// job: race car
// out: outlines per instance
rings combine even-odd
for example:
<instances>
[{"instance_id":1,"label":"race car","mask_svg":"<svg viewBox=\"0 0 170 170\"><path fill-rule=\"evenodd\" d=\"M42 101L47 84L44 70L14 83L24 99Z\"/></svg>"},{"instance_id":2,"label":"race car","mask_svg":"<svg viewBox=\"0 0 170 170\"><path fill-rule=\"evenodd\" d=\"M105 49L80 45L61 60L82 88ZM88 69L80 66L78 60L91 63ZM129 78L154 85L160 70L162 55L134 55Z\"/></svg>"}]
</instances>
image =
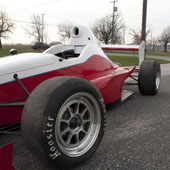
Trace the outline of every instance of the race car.
<instances>
[{"instance_id":1,"label":"race car","mask_svg":"<svg viewBox=\"0 0 170 170\"><path fill-rule=\"evenodd\" d=\"M71 32L71 38L67 44L60 44L52 47L41 53L30 53L18 54L6 57L0 59L0 122L1 130L5 127L9 127L21 121L21 130L24 141L28 147L37 157L53 166L64 169L68 168L72 168L79 165L89 159L93 154L99 145L103 136L106 122L106 110L105 105L112 103L120 103L133 93L122 89L125 84L125 80L130 77L136 82L142 95L155 95L159 91L161 76L160 64L155 61L143 61L138 71L135 66L127 67L122 67L119 63L114 63L106 56L92 32L88 27L81 25L76 25Z\"/></svg>"}]
</instances>

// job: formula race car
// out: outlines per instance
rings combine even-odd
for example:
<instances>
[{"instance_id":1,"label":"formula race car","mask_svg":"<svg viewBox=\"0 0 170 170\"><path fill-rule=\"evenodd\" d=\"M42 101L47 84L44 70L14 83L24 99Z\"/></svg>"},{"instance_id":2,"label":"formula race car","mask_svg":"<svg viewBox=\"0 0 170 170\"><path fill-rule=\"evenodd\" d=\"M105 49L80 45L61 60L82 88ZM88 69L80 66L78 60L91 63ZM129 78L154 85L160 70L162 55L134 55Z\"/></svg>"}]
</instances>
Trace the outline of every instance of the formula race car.
<instances>
[{"instance_id":1,"label":"formula race car","mask_svg":"<svg viewBox=\"0 0 170 170\"><path fill-rule=\"evenodd\" d=\"M113 62L105 55L92 32L86 26L78 25L72 28L70 41L66 45L60 44L52 47L41 53L26 53L5 57L0 59L0 120L1 132L4 127L11 126L21 121L21 131L25 143L32 152L40 159L48 162L52 165L62 169L71 168L76 166L86 161L95 151L99 145L104 132L106 119L106 113L105 104L115 103L119 103L131 95L132 92L122 90L125 80L129 77L136 81L142 95L155 95L158 91L160 86L161 72L159 63L155 61L144 61L141 65L139 70L136 69L136 66L126 67L121 67L121 65ZM132 75L138 71L139 74Z\"/></svg>"}]
</instances>

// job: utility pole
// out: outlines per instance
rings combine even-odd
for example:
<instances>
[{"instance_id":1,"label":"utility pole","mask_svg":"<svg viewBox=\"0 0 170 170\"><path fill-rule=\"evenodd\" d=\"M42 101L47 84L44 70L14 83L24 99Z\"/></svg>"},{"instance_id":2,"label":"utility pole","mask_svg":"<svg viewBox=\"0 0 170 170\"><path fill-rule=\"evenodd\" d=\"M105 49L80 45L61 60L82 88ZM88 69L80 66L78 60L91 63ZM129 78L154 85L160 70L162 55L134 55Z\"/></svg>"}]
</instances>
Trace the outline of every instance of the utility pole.
<instances>
[{"instance_id":1,"label":"utility pole","mask_svg":"<svg viewBox=\"0 0 170 170\"><path fill-rule=\"evenodd\" d=\"M44 15L46 14L42 14L42 31L41 29L42 33L42 38L41 39L43 44L44 40Z\"/></svg>"},{"instance_id":2,"label":"utility pole","mask_svg":"<svg viewBox=\"0 0 170 170\"><path fill-rule=\"evenodd\" d=\"M143 0L143 7L142 20L142 29L141 34L142 32L141 37L141 41L145 41L146 39L146 26L147 12L147 0Z\"/></svg>"},{"instance_id":3,"label":"utility pole","mask_svg":"<svg viewBox=\"0 0 170 170\"><path fill-rule=\"evenodd\" d=\"M115 3L119 1L118 0L114 0L110 2L113 3L113 8L112 21L112 45L114 42L114 36L113 38L114 34L114 28L115 16L115 12L117 12L117 8L115 4L117 4Z\"/></svg>"}]
</instances>

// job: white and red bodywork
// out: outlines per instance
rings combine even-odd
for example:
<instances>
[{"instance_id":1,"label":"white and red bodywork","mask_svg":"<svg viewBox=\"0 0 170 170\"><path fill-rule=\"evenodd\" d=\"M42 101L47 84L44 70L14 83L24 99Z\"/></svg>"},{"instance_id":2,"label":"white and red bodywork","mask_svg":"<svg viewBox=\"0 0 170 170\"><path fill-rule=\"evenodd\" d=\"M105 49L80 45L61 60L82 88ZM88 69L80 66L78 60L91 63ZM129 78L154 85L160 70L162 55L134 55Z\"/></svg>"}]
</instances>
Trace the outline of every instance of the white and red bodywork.
<instances>
[{"instance_id":1,"label":"white and red bodywork","mask_svg":"<svg viewBox=\"0 0 170 170\"><path fill-rule=\"evenodd\" d=\"M62 76L71 76L78 77L89 80L91 82L97 87L102 95L105 102L107 104L114 102L121 99L122 86L125 80L133 71L136 67L121 67L120 65L112 63L103 52L98 45L97 41L90 30L84 26L78 26L73 28L72 34L70 42L66 45L58 45L51 48L42 53L28 53L11 56L0 59L0 103L22 102L26 101L25 95L26 95L24 91L17 82L14 78L14 74L17 74L19 78L29 92L31 93L33 89L37 86L42 82L53 77ZM14 106L16 107L0 107L0 126L6 125L12 123L20 121L23 107ZM76 54L79 54L79 56L75 58L64 59L61 61L57 54L61 53L64 49L71 49L74 48ZM79 28L78 34L74 33L75 28Z\"/></svg>"}]
</instances>

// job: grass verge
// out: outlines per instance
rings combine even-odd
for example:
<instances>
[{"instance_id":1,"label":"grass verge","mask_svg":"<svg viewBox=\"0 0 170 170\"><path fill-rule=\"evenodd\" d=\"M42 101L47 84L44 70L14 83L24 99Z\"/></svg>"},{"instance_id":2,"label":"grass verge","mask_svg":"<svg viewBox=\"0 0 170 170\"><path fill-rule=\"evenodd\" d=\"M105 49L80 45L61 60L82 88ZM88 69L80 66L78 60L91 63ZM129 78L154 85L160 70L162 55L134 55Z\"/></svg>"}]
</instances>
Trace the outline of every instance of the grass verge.
<instances>
[{"instance_id":1,"label":"grass verge","mask_svg":"<svg viewBox=\"0 0 170 170\"><path fill-rule=\"evenodd\" d=\"M11 55L10 52L9 54L10 49L0 49L0 57L3 57ZM33 52L38 52L31 49L27 50L29 49L19 49L17 50L18 54L20 53Z\"/></svg>"},{"instance_id":2,"label":"grass verge","mask_svg":"<svg viewBox=\"0 0 170 170\"><path fill-rule=\"evenodd\" d=\"M119 63L123 66L128 66L139 65L139 61L137 57L127 56L107 56L114 62L118 62ZM170 61L159 59L148 58L145 60L155 60L159 62L161 64L163 64L170 63Z\"/></svg>"}]
</instances>

